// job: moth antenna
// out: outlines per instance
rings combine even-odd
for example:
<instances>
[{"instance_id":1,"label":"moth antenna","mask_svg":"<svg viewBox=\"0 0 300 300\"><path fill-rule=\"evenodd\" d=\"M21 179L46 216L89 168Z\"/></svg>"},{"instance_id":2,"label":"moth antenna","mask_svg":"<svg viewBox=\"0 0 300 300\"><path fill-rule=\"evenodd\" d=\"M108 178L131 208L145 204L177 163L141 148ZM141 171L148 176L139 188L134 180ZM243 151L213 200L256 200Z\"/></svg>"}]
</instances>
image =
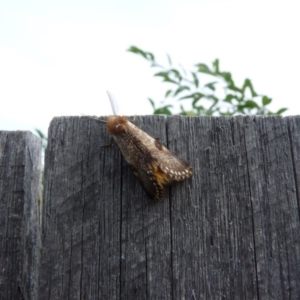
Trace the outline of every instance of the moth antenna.
<instances>
[{"instance_id":1,"label":"moth antenna","mask_svg":"<svg viewBox=\"0 0 300 300\"><path fill-rule=\"evenodd\" d=\"M111 92L107 91L107 94L111 104L112 110L114 115L118 115L119 112L117 100L116 99Z\"/></svg>"},{"instance_id":2,"label":"moth antenna","mask_svg":"<svg viewBox=\"0 0 300 300\"><path fill-rule=\"evenodd\" d=\"M113 138L111 138L110 143L102 145L100 146L103 147L108 147L112 146L115 142L114 142Z\"/></svg>"},{"instance_id":3,"label":"moth antenna","mask_svg":"<svg viewBox=\"0 0 300 300\"><path fill-rule=\"evenodd\" d=\"M85 117L99 121L105 123L107 123L107 121L100 119L96 117L92 116L82 115Z\"/></svg>"},{"instance_id":4,"label":"moth antenna","mask_svg":"<svg viewBox=\"0 0 300 300\"><path fill-rule=\"evenodd\" d=\"M99 119L97 120L104 123L107 123L107 121Z\"/></svg>"}]
</instances>

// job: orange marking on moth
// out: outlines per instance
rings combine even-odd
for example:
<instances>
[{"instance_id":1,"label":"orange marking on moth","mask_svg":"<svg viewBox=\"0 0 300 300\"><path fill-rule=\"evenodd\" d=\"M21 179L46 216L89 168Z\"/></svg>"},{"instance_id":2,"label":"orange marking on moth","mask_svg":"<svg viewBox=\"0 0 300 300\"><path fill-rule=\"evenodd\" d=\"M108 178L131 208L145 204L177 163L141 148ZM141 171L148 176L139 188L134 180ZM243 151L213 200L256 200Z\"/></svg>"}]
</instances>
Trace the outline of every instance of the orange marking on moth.
<instances>
[{"instance_id":1,"label":"orange marking on moth","mask_svg":"<svg viewBox=\"0 0 300 300\"><path fill-rule=\"evenodd\" d=\"M153 166L153 176L158 184L158 185L162 186L170 183L171 181L170 179L165 172L163 172L156 164L154 165Z\"/></svg>"}]
</instances>

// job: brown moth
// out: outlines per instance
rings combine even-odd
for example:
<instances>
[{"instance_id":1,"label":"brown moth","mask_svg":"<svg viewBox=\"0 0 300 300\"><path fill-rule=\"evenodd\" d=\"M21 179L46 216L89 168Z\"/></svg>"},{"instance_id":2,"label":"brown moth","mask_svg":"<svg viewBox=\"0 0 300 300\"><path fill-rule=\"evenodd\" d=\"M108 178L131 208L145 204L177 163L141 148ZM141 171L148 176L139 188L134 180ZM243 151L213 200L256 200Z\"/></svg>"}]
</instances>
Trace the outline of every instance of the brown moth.
<instances>
[{"instance_id":1,"label":"brown moth","mask_svg":"<svg viewBox=\"0 0 300 300\"><path fill-rule=\"evenodd\" d=\"M192 176L192 167L186 162L176 156L159 142L154 138L150 136L131 122L124 116L107 116L107 130L112 136L115 142L118 146L123 156L144 188L154 199L159 201L163 199L164 186L170 184L175 181L181 181ZM111 95L108 92L108 94L112 103Z\"/></svg>"},{"instance_id":2,"label":"brown moth","mask_svg":"<svg viewBox=\"0 0 300 300\"><path fill-rule=\"evenodd\" d=\"M127 119L121 116L107 116L107 128L128 164L129 164L135 175L145 189L154 199L159 201L163 199L163 194L164 186L176 181L181 181L188 178L192 175L192 168L184 161L176 156L154 138L150 136Z\"/></svg>"}]
</instances>

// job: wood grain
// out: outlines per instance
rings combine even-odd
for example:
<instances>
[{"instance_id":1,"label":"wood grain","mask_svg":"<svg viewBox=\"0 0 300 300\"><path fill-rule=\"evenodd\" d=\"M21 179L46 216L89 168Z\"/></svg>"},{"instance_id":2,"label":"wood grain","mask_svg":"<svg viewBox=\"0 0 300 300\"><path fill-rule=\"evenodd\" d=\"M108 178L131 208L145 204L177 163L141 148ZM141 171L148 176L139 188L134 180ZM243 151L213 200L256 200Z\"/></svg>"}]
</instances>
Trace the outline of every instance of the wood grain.
<instances>
[{"instance_id":1,"label":"wood grain","mask_svg":"<svg viewBox=\"0 0 300 300\"><path fill-rule=\"evenodd\" d=\"M41 172L41 140L30 132L12 131L0 131L0 299L38 299L37 294L38 276L39 260L41 247L40 238L40 226L39 222L40 218L39 208L41 192L41 184L40 180Z\"/></svg>"},{"instance_id":2,"label":"wood grain","mask_svg":"<svg viewBox=\"0 0 300 300\"><path fill-rule=\"evenodd\" d=\"M179 117L145 116L136 118L135 124L154 137L158 137L169 149L192 165L194 172L192 178L169 187L165 192L165 200L160 203L150 200L132 173L116 146L100 147L110 140L104 124L87 117L62 117L53 119L49 131L49 144L46 152L43 221L43 244L39 282L39 299L297 299L300 294L300 236L299 209L300 117L251 117L247 116L227 117Z\"/></svg>"}]
</instances>

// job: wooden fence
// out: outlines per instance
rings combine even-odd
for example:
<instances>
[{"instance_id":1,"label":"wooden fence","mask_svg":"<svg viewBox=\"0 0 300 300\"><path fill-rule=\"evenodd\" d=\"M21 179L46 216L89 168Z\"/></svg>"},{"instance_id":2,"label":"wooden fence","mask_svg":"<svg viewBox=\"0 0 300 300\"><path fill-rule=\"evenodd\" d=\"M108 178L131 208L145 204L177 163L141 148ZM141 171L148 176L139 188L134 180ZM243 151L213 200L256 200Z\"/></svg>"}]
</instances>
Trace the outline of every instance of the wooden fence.
<instances>
[{"instance_id":1,"label":"wooden fence","mask_svg":"<svg viewBox=\"0 0 300 300\"><path fill-rule=\"evenodd\" d=\"M192 118L178 117L147 116L136 118L136 125L165 144L173 152L190 163L194 169L192 178L171 186L166 190L164 202L155 202L149 199L122 157L117 146L103 147L110 140L105 124L86 117L66 117L54 118L50 125L45 160L43 194L41 198L41 141L30 132L0 132L0 299L210 299L300 299L300 223L299 219L300 177L300 117L196 117Z\"/></svg>"}]
</instances>

